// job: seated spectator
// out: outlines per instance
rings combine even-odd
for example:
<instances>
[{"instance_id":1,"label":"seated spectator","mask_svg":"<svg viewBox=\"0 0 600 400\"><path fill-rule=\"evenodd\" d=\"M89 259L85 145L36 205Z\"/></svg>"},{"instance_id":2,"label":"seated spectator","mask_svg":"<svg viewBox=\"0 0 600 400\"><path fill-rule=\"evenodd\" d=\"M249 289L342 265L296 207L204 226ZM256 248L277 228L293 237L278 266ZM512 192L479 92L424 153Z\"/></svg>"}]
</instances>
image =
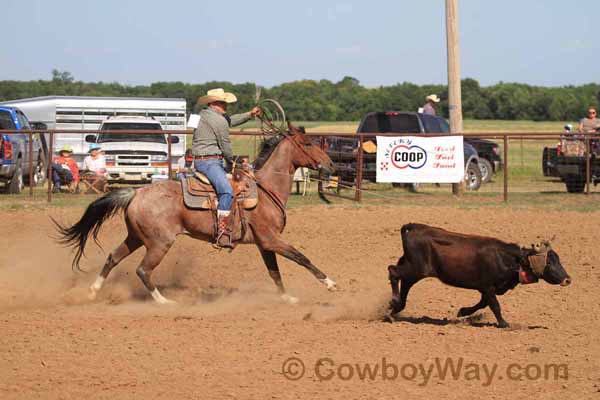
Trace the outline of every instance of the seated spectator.
<instances>
[{"instance_id":1,"label":"seated spectator","mask_svg":"<svg viewBox=\"0 0 600 400\"><path fill-rule=\"evenodd\" d=\"M579 127L578 129L579 133L595 133L600 127L600 120L597 116L597 111L595 107L592 106L588 108L588 115L580 120Z\"/></svg>"},{"instance_id":2,"label":"seated spectator","mask_svg":"<svg viewBox=\"0 0 600 400\"><path fill-rule=\"evenodd\" d=\"M94 173L95 175L105 177L107 174L106 163L104 155L103 155L100 147L96 144L91 144L89 151L89 155L84 159L83 166L83 170L85 170Z\"/></svg>"},{"instance_id":3,"label":"seated spectator","mask_svg":"<svg viewBox=\"0 0 600 400\"><path fill-rule=\"evenodd\" d=\"M188 176L193 176L193 160L194 160L191 149L187 149L184 156L178 160L176 174L177 172L177 179L180 180L184 179Z\"/></svg>"},{"instance_id":4,"label":"seated spectator","mask_svg":"<svg viewBox=\"0 0 600 400\"><path fill-rule=\"evenodd\" d=\"M68 186L68 190L71 192L76 192L78 187L79 179L79 168L75 160L71 157L73 152L71 146L65 145L58 153L58 157L55 157L52 163L52 179L54 184L53 191L55 193L60 192L60 190L63 185Z\"/></svg>"}]
</instances>

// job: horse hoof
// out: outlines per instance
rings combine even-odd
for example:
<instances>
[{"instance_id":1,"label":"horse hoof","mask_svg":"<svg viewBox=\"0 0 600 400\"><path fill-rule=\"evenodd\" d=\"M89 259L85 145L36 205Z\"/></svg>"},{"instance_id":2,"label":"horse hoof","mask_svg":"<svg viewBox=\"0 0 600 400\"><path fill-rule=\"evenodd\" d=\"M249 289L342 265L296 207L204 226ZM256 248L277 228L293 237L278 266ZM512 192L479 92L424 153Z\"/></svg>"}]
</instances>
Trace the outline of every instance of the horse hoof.
<instances>
[{"instance_id":1,"label":"horse hoof","mask_svg":"<svg viewBox=\"0 0 600 400\"><path fill-rule=\"evenodd\" d=\"M338 290L335 281L331 280L330 278L326 277L326 278L322 280L322 283L326 285L327 289L330 291L336 291Z\"/></svg>"},{"instance_id":2,"label":"horse hoof","mask_svg":"<svg viewBox=\"0 0 600 400\"><path fill-rule=\"evenodd\" d=\"M174 301L166 298L157 290L159 289L155 289L155 290L151 292L151 294L156 303L162 305L173 305L178 304Z\"/></svg>"},{"instance_id":3,"label":"horse hoof","mask_svg":"<svg viewBox=\"0 0 600 400\"><path fill-rule=\"evenodd\" d=\"M95 300L97 296L97 292L94 288L90 287L89 290L87 297L91 301Z\"/></svg>"},{"instance_id":4,"label":"horse hoof","mask_svg":"<svg viewBox=\"0 0 600 400\"><path fill-rule=\"evenodd\" d=\"M282 300L287 303L291 305L295 305L295 304L299 303L299 299L296 297L286 294L282 294L281 297Z\"/></svg>"},{"instance_id":5,"label":"horse hoof","mask_svg":"<svg viewBox=\"0 0 600 400\"><path fill-rule=\"evenodd\" d=\"M179 304L175 301L168 299L164 298L160 300L156 300L157 304L162 305L175 305Z\"/></svg>"}]
</instances>

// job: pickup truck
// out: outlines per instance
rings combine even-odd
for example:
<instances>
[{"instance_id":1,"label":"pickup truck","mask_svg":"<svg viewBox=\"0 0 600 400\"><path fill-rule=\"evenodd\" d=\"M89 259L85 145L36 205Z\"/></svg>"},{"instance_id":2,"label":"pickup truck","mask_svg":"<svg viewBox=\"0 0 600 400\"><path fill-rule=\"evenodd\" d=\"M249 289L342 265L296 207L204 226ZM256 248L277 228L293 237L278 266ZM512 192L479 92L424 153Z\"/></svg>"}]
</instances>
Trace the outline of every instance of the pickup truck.
<instances>
[{"instance_id":1,"label":"pickup truck","mask_svg":"<svg viewBox=\"0 0 600 400\"><path fill-rule=\"evenodd\" d=\"M572 193L581 193L585 190L586 176L585 142L581 140L576 136L563 137L560 143L559 152L555 159L555 168L558 175L565 184L567 192ZM596 185L600 182L600 140L592 139L590 142L590 182Z\"/></svg>"},{"instance_id":2,"label":"pickup truck","mask_svg":"<svg viewBox=\"0 0 600 400\"><path fill-rule=\"evenodd\" d=\"M39 135L33 135L33 157L34 167L33 182L29 182L29 134L4 134L0 136L0 182L4 183L5 189L8 193L15 194L21 193L26 183L33 185L40 185L45 181L47 168L47 151L43 145ZM0 129L13 130L27 130L31 129L30 123L24 113L16 107L0 106Z\"/></svg>"},{"instance_id":3,"label":"pickup truck","mask_svg":"<svg viewBox=\"0 0 600 400\"><path fill-rule=\"evenodd\" d=\"M448 123L443 118L420 113L389 111L387 112L371 112L364 116L356 132L358 133L449 133ZM326 151L334 163L340 179L344 183L354 184L356 171L356 149L358 145L358 139L352 138L330 138L325 141ZM482 183L482 172L479 165L480 157L474 147L466 139L464 143L465 177L466 188L470 190L478 190ZM376 178L376 153L363 153L363 179L375 182ZM482 143L483 139L477 139L476 143ZM492 162L492 168L495 164L499 168L499 164ZM375 137L371 140L375 143Z\"/></svg>"},{"instance_id":4,"label":"pickup truck","mask_svg":"<svg viewBox=\"0 0 600 400\"><path fill-rule=\"evenodd\" d=\"M105 153L108 183L150 183L153 175L167 176L168 172L168 147L166 135L159 132L163 130L160 122L152 118L144 117L118 116L104 120L101 124L99 130L113 131L118 130L128 131L143 130L156 130L157 134L101 133L97 135L89 135L84 139L89 143L97 143ZM179 138L171 135L171 144L179 143Z\"/></svg>"}]
</instances>

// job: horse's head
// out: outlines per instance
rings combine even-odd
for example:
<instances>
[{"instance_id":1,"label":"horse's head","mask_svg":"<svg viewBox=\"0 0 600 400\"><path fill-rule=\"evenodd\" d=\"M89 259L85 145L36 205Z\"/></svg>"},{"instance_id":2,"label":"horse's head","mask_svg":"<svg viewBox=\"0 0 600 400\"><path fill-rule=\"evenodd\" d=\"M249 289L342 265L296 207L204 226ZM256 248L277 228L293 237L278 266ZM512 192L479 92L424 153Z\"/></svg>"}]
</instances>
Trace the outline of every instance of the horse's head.
<instances>
[{"instance_id":1,"label":"horse's head","mask_svg":"<svg viewBox=\"0 0 600 400\"><path fill-rule=\"evenodd\" d=\"M294 145L293 148L292 161L295 168L304 167L316 170L322 170L328 173L333 173L335 169L332 161L325 151L318 145L313 142L310 137L307 136L303 127L297 128L288 122L289 133L288 137Z\"/></svg>"}]
</instances>

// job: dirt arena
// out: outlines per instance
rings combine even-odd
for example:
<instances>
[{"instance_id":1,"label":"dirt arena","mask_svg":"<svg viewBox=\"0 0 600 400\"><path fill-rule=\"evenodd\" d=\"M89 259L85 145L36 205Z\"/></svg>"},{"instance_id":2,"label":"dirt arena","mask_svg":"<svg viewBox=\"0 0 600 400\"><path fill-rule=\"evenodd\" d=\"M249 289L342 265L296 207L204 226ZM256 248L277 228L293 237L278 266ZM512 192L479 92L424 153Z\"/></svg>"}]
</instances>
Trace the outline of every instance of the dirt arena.
<instances>
[{"instance_id":1,"label":"dirt arena","mask_svg":"<svg viewBox=\"0 0 600 400\"><path fill-rule=\"evenodd\" d=\"M95 302L86 301L87 290L107 255L92 245L82 266L94 272L86 275L71 273L69 251L56 245L49 237L53 232L48 216L72 223L83 212L78 207L9 212L1 214L2 250L0 254L0 399L58 398L63 399L285 399L498 398L583 399L600 397L600 326L598 241L600 212L561 212L498 206L488 208L365 206L302 206L290 211L285 237L339 284L340 291L331 294L303 268L282 259L279 263L289 292L302 300L295 306L282 303L255 247L243 246L229 254L212 249L209 245L182 236L154 275L165 295L179 301L179 306L156 306L133 272L144 252L140 250L115 269ZM556 234L554 245L574 283L565 289L543 283L519 287L499 298L510 329L497 330L492 312L487 308L468 319L455 318L458 308L478 302L478 292L450 288L434 280L423 281L413 288L401 321L393 324L382 322L383 311L390 297L386 268L402 254L399 229L406 222L429 223L452 230L487 235L525 245ZM101 243L108 251L125 237L121 216L107 223L101 235ZM439 365L463 365L458 374L439 377ZM567 376L546 374L549 365L567 365ZM375 375L364 374L368 367Z\"/></svg>"}]
</instances>

